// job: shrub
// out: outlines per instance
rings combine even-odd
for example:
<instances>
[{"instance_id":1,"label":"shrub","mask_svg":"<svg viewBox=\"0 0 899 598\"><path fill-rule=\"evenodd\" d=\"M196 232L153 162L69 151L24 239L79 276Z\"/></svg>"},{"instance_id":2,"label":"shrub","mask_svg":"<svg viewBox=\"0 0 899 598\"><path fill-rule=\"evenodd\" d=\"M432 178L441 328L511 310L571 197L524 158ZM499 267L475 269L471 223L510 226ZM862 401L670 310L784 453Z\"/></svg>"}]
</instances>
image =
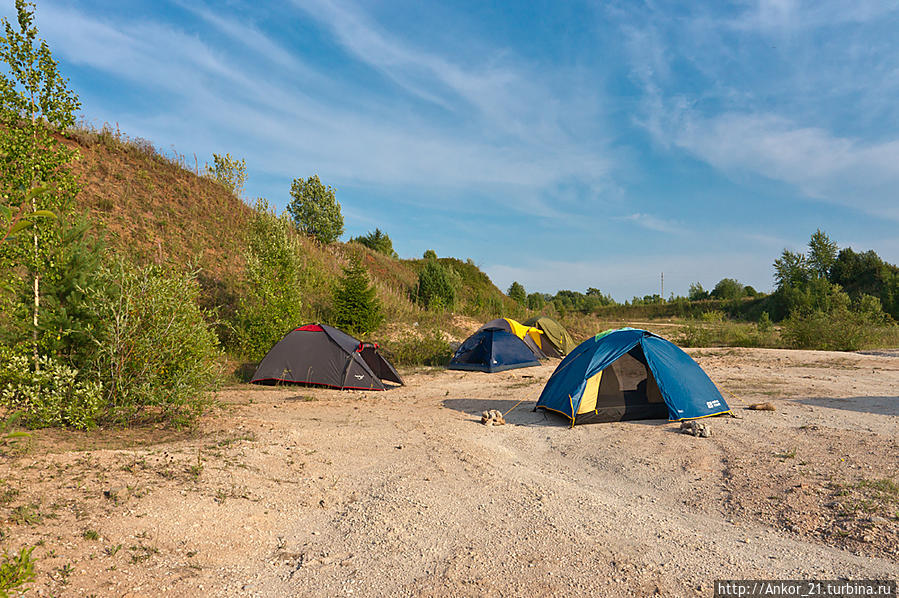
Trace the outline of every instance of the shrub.
<instances>
[{"instance_id":1,"label":"shrub","mask_svg":"<svg viewBox=\"0 0 899 598\"><path fill-rule=\"evenodd\" d=\"M416 365L445 366L454 354L449 343L445 340L442 333L438 330L434 330L431 334L422 336L409 334L396 341L385 344L396 365Z\"/></svg>"},{"instance_id":2,"label":"shrub","mask_svg":"<svg viewBox=\"0 0 899 598\"><path fill-rule=\"evenodd\" d=\"M211 168L207 163L205 175L219 183L236 195L240 196L243 190L247 177L245 160L234 158L228 152L224 156L213 153L213 165Z\"/></svg>"},{"instance_id":3,"label":"shrub","mask_svg":"<svg viewBox=\"0 0 899 598\"><path fill-rule=\"evenodd\" d=\"M773 324L771 320L767 311L763 311L757 323L757 329L759 333L770 333L773 329Z\"/></svg>"},{"instance_id":4,"label":"shrub","mask_svg":"<svg viewBox=\"0 0 899 598\"><path fill-rule=\"evenodd\" d=\"M329 186L323 185L316 174L306 180L299 178L293 180L290 191L292 199L287 208L295 223L300 230L323 243L330 243L338 240L344 231L344 222L339 203L336 199L335 191Z\"/></svg>"},{"instance_id":5,"label":"shrub","mask_svg":"<svg viewBox=\"0 0 899 598\"><path fill-rule=\"evenodd\" d=\"M456 289L454 284L454 273L451 267L445 267L435 259L428 259L425 266L419 274L418 284L416 290L416 301L421 305L430 309L453 309L456 299Z\"/></svg>"},{"instance_id":6,"label":"shrub","mask_svg":"<svg viewBox=\"0 0 899 598\"><path fill-rule=\"evenodd\" d=\"M103 385L109 417L126 423L139 417L167 420L177 424L188 422L201 414L210 402L210 395L220 379L219 350L216 336L206 321L208 315L198 305L199 285L194 274L169 272L157 266L140 267L120 260L101 271L106 291L93 293L93 306L104 327L98 334L94 369Z\"/></svg>"},{"instance_id":7,"label":"shrub","mask_svg":"<svg viewBox=\"0 0 899 598\"><path fill-rule=\"evenodd\" d=\"M682 328L678 335L677 344L687 347L702 347L709 346L711 342L712 334L709 328L700 324L688 324Z\"/></svg>"},{"instance_id":8,"label":"shrub","mask_svg":"<svg viewBox=\"0 0 899 598\"><path fill-rule=\"evenodd\" d=\"M353 260L349 266L344 269L344 274L334 291L332 323L337 327L352 333L369 333L375 330L383 320L380 303L375 295L376 289L370 285L366 269L359 261Z\"/></svg>"},{"instance_id":9,"label":"shrub","mask_svg":"<svg viewBox=\"0 0 899 598\"><path fill-rule=\"evenodd\" d=\"M260 360L274 343L302 320L302 290L303 266L300 260L301 247L288 217L276 215L264 200L259 200L248 229L246 278L242 294L239 298L233 324L236 349L251 360Z\"/></svg>"},{"instance_id":10,"label":"shrub","mask_svg":"<svg viewBox=\"0 0 899 598\"><path fill-rule=\"evenodd\" d=\"M795 348L846 351L858 350L866 346L878 344L876 339L893 326L884 326L881 314L874 314L841 308L827 312L819 310L804 314L795 310L782 324L782 336L789 346Z\"/></svg>"},{"instance_id":11,"label":"shrub","mask_svg":"<svg viewBox=\"0 0 899 598\"><path fill-rule=\"evenodd\" d=\"M95 419L102 407L102 384L78 379L78 371L48 357L39 357L38 370L34 370L32 359L23 355L17 355L5 348L0 354L0 402L9 412L21 414L26 425L33 428L61 426L79 429L89 429L95 425Z\"/></svg>"},{"instance_id":12,"label":"shrub","mask_svg":"<svg viewBox=\"0 0 899 598\"><path fill-rule=\"evenodd\" d=\"M23 547L18 554L4 552L0 557L0 596L4 597L8 596L10 591L15 591L23 585L33 580L35 576L34 567L34 559L31 555L34 548L25 548Z\"/></svg>"}]
</instances>

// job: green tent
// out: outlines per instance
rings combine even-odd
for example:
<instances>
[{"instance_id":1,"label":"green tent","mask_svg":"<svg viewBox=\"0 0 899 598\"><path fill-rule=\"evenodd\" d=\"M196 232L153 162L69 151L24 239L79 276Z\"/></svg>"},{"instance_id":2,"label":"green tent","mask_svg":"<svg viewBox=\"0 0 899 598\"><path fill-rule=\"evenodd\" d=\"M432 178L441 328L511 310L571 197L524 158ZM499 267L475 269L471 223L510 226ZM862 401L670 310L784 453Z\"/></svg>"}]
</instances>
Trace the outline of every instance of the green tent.
<instances>
[{"instance_id":1,"label":"green tent","mask_svg":"<svg viewBox=\"0 0 899 598\"><path fill-rule=\"evenodd\" d=\"M547 356L554 357L562 357L567 354L576 347L576 344L563 326L556 321L550 318L542 316L538 316L525 321L523 325L536 327L544 333L540 335L541 345L541 349Z\"/></svg>"}]
</instances>

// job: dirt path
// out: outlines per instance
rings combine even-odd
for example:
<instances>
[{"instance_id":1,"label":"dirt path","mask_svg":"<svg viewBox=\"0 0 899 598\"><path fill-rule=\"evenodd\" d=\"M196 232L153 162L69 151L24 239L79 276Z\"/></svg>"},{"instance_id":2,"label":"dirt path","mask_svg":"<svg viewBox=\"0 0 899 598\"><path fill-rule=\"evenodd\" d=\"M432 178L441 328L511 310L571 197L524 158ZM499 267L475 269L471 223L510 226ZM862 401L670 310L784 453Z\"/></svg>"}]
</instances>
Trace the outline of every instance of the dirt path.
<instances>
[{"instance_id":1,"label":"dirt path","mask_svg":"<svg viewBox=\"0 0 899 598\"><path fill-rule=\"evenodd\" d=\"M899 578L899 397L899 359L888 356L766 350L719 349L693 352L743 419L712 418L713 436L705 440L677 433L677 425L656 421L569 426L531 408L555 364L497 374L427 371L407 374L407 387L380 394L321 390L239 388L223 393L230 410L205 420L196 434L122 447L135 439L82 435L37 434L26 453L0 458L0 493L6 549L38 543L38 595L172 596L557 596L710 595L716 578ZM499 428L479 425L477 414L486 409L507 410L524 398ZM745 411L741 402L772 401L778 411Z\"/></svg>"}]
</instances>

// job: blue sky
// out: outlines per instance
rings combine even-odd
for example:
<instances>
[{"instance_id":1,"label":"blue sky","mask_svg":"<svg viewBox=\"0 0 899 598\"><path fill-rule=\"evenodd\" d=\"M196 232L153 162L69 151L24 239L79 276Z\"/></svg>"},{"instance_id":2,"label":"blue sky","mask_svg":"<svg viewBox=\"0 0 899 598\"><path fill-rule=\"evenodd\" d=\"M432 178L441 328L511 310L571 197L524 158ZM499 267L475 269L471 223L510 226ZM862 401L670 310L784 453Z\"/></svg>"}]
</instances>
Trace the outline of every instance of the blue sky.
<instances>
[{"instance_id":1,"label":"blue sky","mask_svg":"<svg viewBox=\"0 0 899 598\"><path fill-rule=\"evenodd\" d=\"M709 288L726 275L766 291L772 287L772 262L784 248L800 250L819 226L843 247L872 249L894 264L899 256L899 2L833 1L690 2L457 2L297 0L293 2L101 1L39 2L37 24L82 102L84 119L92 124L115 123L127 134L151 140L162 151L210 162L212 151L246 158L248 168L247 199L262 196L283 209L292 178L316 174L336 189L346 221L346 238L381 227L402 257L416 257L433 248L439 255L473 259L503 289L516 279L530 292L597 287L621 300L659 291L660 272L665 274L665 293L685 294L694 280Z\"/></svg>"}]
</instances>

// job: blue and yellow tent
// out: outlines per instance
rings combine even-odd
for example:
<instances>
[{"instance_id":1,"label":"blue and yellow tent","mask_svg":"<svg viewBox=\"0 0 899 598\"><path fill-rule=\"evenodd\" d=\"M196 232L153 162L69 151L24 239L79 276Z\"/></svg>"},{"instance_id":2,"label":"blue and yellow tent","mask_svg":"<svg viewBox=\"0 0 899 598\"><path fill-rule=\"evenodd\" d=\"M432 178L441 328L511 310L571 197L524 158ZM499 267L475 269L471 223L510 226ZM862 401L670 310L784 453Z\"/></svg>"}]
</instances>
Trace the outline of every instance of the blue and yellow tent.
<instances>
[{"instance_id":1,"label":"blue and yellow tent","mask_svg":"<svg viewBox=\"0 0 899 598\"><path fill-rule=\"evenodd\" d=\"M605 331L584 342L569 353L556 369L544 388L536 407L563 414L573 423L583 423L662 418L673 420L693 419L726 413L731 410L715 385L694 360L674 344L648 331L630 328Z\"/></svg>"},{"instance_id":2,"label":"blue and yellow tent","mask_svg":"<svg viewBox=\"0 0 899 598\"><path fill-rule=\"evenodd\" d=\"M465 340L455 353L447 369L478 371L493 373L516 368L539 366L540 364L532 350L516 335L506 330L497 327L481 328Z\"/></svg>"}]
</instances>

